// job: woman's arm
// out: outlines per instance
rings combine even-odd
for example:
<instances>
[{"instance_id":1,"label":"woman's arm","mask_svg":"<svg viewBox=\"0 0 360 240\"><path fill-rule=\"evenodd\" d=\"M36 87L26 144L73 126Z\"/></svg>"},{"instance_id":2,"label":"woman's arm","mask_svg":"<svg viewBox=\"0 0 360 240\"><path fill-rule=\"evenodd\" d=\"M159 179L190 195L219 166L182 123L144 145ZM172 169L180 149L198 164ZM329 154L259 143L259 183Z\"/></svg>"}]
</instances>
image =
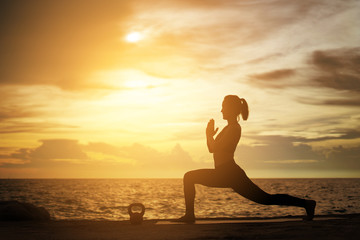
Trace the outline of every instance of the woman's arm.
<instances>
[{"instance_id":1,"label":"woman's arm","mask_svg":"<svg viewBox=\"0 0 360 240\"><path fill-rule=\"evenodd\" d=\"M215 143L213 136L217 133L218 129L217 127L214 131L214 120L212 119L208 122L206 130L207 144L208 149L210 153L213 153L214 149L214 141Z\"/></svg>"}]
</instances>

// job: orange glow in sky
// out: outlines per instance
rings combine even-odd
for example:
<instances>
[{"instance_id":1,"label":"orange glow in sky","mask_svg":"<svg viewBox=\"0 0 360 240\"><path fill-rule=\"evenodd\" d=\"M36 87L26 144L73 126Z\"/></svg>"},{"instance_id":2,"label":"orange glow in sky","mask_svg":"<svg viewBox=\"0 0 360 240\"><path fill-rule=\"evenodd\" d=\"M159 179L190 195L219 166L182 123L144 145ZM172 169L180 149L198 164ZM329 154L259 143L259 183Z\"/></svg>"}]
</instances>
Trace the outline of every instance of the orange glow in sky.
<instances>
[{"instance_id":1,"label":"orange glow in sky","mask_svg":"<svg viewBox=\"0 0 360 240\"><path fill-rule=\"evenodd\" d=\"M182 177L185 172L192 169L213 167L213 159L206 146L205 127L210 118L214 118L216 127L223 128L226 124L221 115L221 104L225 95L235 94L248 100L250 112L248 122L241 121L242 136L235 155L236 162L252 177L360 177L360 96L359 51L360 34L358 24L359 1L331 1L303 2L282 0L276 1L140 1L75 1L59 2L25 1L21 4L8 2L0 4L2 13L0 41L1 54L0 75L0 178L105 178Z\"/></svg>"}]
</instances>

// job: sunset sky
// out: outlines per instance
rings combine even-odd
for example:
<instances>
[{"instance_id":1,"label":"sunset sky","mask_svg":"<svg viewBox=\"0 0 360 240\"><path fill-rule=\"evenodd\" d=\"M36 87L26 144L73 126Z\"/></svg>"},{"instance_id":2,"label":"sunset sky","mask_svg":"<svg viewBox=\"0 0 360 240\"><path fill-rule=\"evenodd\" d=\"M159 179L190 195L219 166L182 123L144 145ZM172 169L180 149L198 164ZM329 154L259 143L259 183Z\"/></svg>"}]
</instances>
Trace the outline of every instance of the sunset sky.
<instances>
[{"instance_id":1,"label":"sunset sky","mask_svg":"<svg viewBox=\"0 0 360 240\"><path fill-rule=\"evenodd\" d=\"M235 94L248 100L250 111L248 122L241 121L242 136L235 154L236 162L244 168L250 178L271 177L360 177L360 0L305 0L301 1L277 0L189 0L163 1L158 0L86 1L0 1L0 178L180 178L188 170L213 167L212 155L206 149L205 128L209 118L214 118L216 127L223 128L226 124L221 115L221 104L225 95Z\"/></svg>"}]
</instances>

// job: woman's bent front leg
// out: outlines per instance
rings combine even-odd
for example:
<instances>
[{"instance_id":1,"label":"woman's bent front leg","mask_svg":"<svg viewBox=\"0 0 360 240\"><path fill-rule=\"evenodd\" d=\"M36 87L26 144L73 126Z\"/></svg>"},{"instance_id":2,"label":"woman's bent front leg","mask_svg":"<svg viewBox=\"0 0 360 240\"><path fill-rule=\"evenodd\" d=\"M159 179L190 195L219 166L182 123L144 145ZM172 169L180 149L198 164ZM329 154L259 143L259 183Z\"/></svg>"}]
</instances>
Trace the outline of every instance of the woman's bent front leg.
<instances>
[{"instance_id":1,"label":"woman's bent front leg","mask_svg":"<svg viewBox=\"0 0 360 240\"><path fill-rule=\"evenodd\" d=\"M195 189L195 184L200 184L205 186L214 187L226 187L226 183L222 183L222 179L221 177L215 169L198 169L200 170L195 170L187 172L184 176L183 181L186 211L186 213L184 217L186 217L190 219L195 219L194 209Z\"/></svg>"}]
</instances>

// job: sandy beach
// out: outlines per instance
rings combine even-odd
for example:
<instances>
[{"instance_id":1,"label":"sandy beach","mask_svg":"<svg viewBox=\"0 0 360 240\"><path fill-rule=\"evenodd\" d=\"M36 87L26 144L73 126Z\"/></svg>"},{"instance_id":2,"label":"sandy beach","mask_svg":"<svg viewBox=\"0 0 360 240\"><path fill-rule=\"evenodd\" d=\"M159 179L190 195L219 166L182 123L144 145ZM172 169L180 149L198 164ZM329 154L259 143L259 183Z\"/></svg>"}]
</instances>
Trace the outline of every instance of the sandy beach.
<instances>
[{"instance_id":1,"label":"sandy beach","mask_svg":"<svg viewBox=\"0 0 360 240\"><path fill-rule=\"evenodd\" d=\"M104 239L108 240L123 239L234 239L331 239L357 239L360 235L360 214L352 214L350 215L339 215L319 216L313 221L305 222L296 217L290 218L244 219L204 219L199 221L195 224L169 224L162 220L146 220L140 225L132 225L127 221L67 221L29 222L0 222L0 240L18 240L22 239L35 240L49 239L53 240L62 239L67 240L84 239Z\"/></svg>"}]
</instances>

